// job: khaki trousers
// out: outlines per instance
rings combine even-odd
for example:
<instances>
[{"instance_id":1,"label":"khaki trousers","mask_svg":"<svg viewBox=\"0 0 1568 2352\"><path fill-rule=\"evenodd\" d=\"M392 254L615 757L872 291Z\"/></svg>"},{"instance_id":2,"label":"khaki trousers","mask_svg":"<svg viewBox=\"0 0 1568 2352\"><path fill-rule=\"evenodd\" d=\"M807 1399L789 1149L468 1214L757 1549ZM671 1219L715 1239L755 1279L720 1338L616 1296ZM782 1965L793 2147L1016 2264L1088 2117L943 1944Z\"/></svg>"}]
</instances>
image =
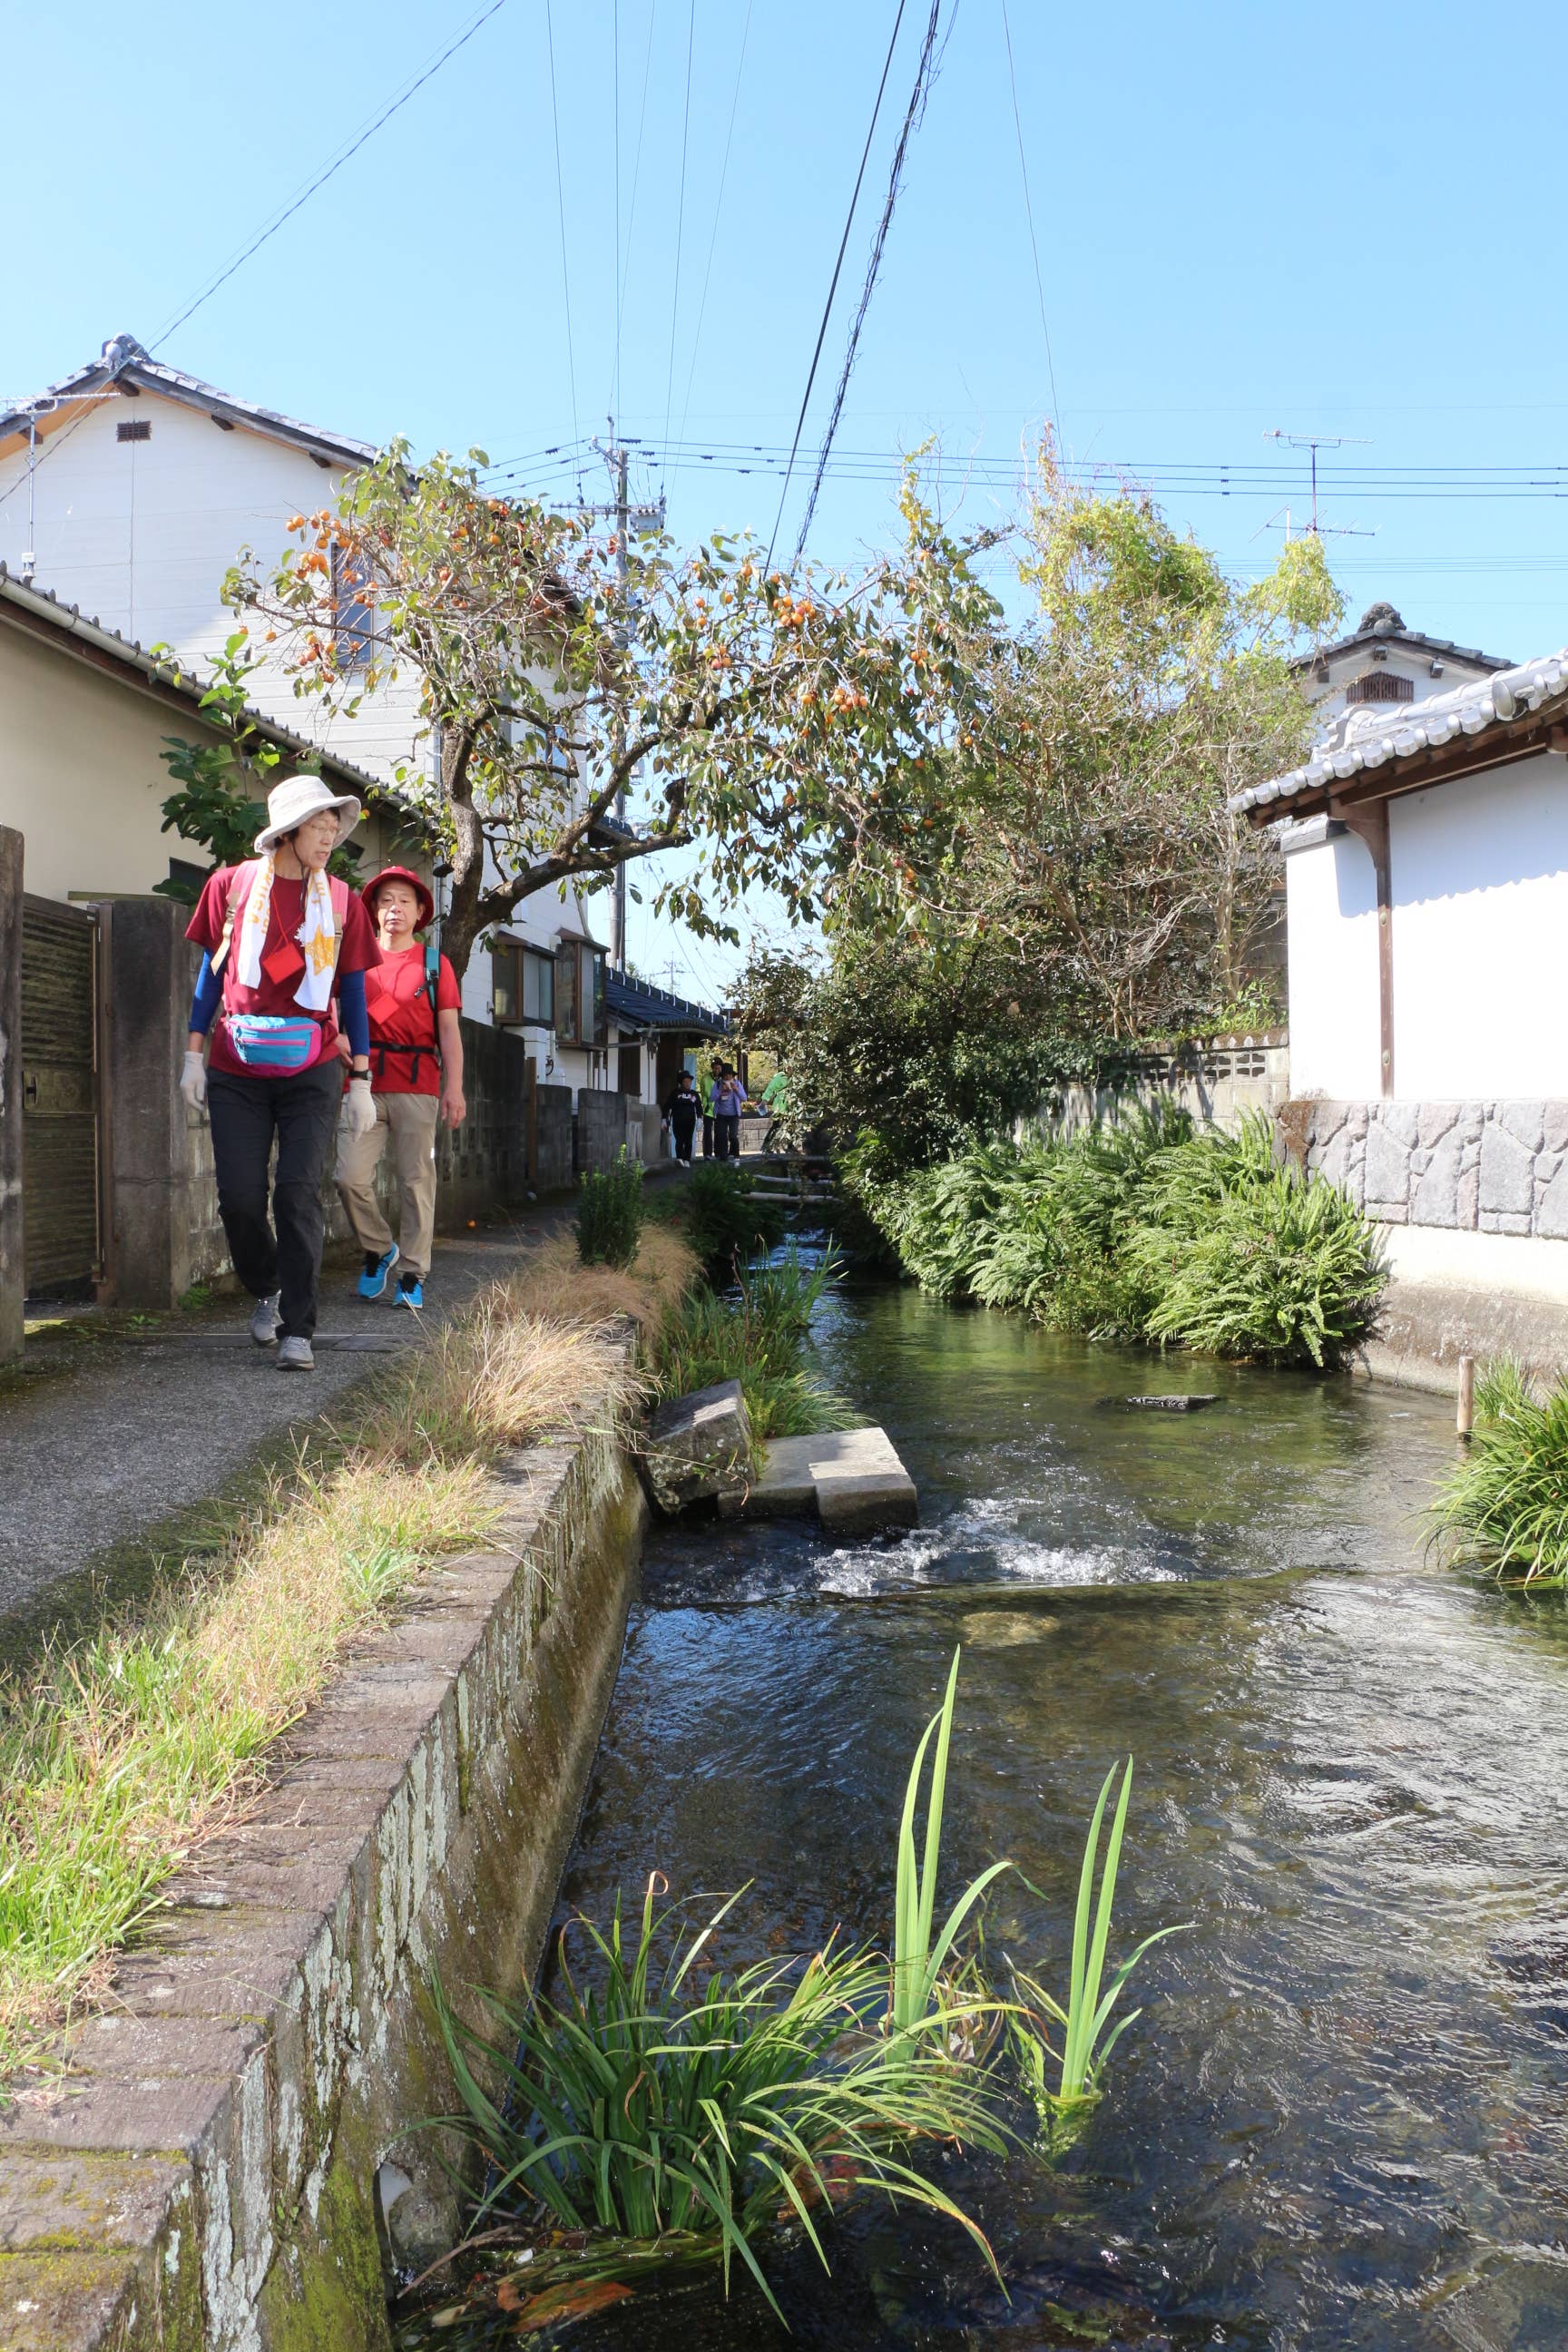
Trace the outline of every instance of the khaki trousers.
<instances>
[{"instance_id":1,"label":"khaki trousers","mask_svg":"<svg viewBox=\"0 0 1568 2352\"><path fill-rule=\"evenodd\" d=\"M390 1136L399 1189L400 1209L397 1241L399 1265L424 1279L429 1273L437 1191L435 1155L438 1099L432 1096L395 1093L375 1096L376 1124L363 1137L338 1130L335 1185L362 1250L381 1256L393 1247L394 1238L376 1195L374 1176Z\"/></svg>"}]
</instances>

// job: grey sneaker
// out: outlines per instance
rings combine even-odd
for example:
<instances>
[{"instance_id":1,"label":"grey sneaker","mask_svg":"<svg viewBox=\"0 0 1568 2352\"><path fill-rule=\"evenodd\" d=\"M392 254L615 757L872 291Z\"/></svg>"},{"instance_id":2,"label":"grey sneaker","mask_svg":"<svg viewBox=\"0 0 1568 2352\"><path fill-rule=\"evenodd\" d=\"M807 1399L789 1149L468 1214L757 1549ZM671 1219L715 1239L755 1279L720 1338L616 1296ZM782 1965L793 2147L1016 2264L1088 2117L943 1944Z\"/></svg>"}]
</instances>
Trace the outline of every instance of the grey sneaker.
<instances>
[{"instance_id":1,"label":"grey sneaker","mask_svg":"<svg viewBox=\"0 0 1568 2352\"><path fill-rule=\"evenodd\" d=\"M290 1336L283 1339L279 1345L278 1368L282 1370L315 1370L313 1350L310 1340L301 1337Z\"/></svg>"},{"instance_id":2,"label":"grey sneaker","mask_svg":"<svg viewBox=\"0 0 1568 2352\"><path fill-rule=\"evenodd\" d=\"M279 1305L279 1293L276 1292L257 1301L249 1324L250 1334L257 1346L268 1349L277 1343L281 1319Z\"/></svg>"}]
</instances>

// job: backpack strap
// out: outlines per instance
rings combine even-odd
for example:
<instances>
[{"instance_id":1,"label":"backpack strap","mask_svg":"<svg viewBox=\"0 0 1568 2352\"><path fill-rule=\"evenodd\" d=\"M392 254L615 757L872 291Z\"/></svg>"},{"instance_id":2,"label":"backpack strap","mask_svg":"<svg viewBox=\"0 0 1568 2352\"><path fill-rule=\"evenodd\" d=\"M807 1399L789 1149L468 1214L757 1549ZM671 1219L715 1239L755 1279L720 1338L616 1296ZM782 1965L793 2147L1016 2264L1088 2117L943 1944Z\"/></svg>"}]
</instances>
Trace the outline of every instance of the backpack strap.
<instances>
[{"instance_id":1,"label":"backpack strap","mask_svg":"<svg viewBox=\"0 0 1568 2352\"><path fill-rule=\"evenodd\" d=\"M210 958L210 968L216 973L219 972L229 951L237 912L248 898L257 869L257 861L251 859L234 868L220 940L216 950Z\"/></svg>"}]
</instances>

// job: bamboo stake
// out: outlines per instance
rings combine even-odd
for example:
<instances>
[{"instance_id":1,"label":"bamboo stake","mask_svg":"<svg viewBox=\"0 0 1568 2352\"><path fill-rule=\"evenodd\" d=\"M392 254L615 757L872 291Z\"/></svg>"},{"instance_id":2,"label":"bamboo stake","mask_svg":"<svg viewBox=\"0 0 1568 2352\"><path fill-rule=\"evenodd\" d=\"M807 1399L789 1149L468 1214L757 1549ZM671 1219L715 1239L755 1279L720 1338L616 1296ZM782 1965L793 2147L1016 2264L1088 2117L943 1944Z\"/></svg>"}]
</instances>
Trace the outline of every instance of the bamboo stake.
<instances>
[{"instance_id":1,"label":"bamboo stake","mask_svg":"<svg viewBox=\"0 0 1568 2352\"><path fill-rule=\"evenodd\" d=\"M1467 1442L1470 1439L1473 1430L1475 1360L1472 1355L1465 1354L1459 1358L1458 1381L1457 1429L1458 1436Z\"/></svg>"}]
</instances>

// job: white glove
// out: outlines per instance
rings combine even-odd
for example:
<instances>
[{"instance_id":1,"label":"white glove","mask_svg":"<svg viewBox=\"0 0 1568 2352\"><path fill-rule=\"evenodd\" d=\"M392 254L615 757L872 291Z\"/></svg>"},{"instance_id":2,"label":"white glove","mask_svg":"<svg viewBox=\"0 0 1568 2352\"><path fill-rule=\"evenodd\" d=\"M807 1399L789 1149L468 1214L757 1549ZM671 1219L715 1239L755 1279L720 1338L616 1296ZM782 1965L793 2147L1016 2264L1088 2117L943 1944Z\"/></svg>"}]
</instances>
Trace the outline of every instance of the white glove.
<instances>
[{"instance_id":1,"label":"white glove","mask_svg":"<svg viewBox=\"0 0 1568 2352\"><path fill-rule=\"evenodd\" d=\"M206 1071L202 1053L187 1051L184 1056L183 1068L179 1082L179 1089L187 1106L192 1109L200 1110L205 1107L207 1088Z\"/></svg>"},{"instance_id":2,"label":"white glove","mask_svg":"<svg viewBox=\"0 0 1568 2352\"><path fill-rule=\"evenodd\" d=\"M351 1076L341 1116L341 1123L345 1132L353 1137L362 1137L369 1133L376 1123L376 1109L368 1075Z\"/></svg>"}]
</instances>

